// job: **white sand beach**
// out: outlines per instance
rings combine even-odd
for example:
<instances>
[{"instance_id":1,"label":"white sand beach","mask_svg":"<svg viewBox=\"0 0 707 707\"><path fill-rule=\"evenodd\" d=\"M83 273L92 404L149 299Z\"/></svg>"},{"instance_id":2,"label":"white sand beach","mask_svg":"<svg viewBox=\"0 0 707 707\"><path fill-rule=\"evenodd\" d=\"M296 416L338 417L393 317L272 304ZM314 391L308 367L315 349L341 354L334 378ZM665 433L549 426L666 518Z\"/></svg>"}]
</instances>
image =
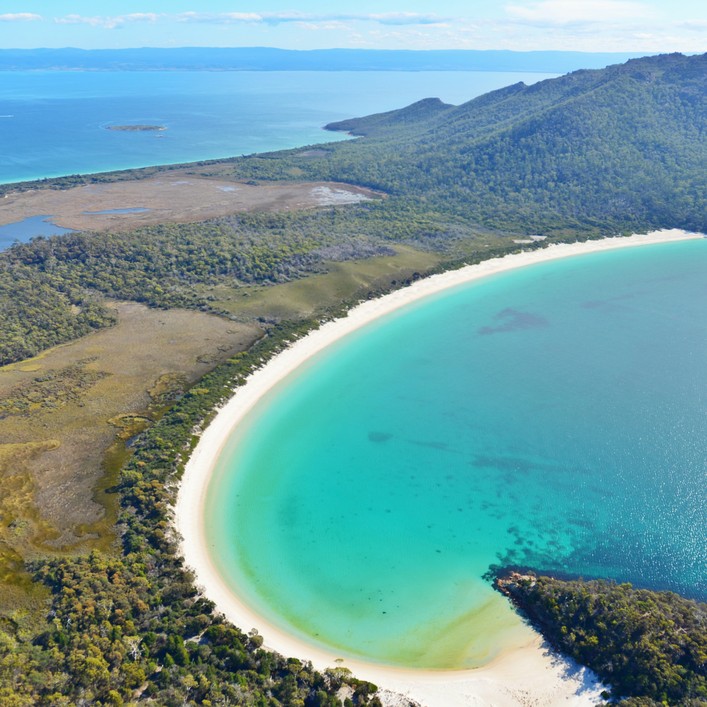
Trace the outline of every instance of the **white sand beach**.
<instances>
[{"instance_id":1,"label":"white sand beach","mask_svg":"<svg viewBox=\"0 0 707 707\"><path fill-rule=\"evenodd\" d=\"M342 337L376 319L414 301L490 275L555 259L620 248L703 237L699 234L671 230L570 244L559 244L490 260L427 278L378 299L364 302L351 310L346 317L324 324L269 361L248 380L220 410L204 432L186 467L175 511L176 528L182 538L182 551L187 563L196 573L197 584L227 618L244 631L256 628L263 637L265 646L286 655L310 661L319 669L346 666L359 678L372 681L383 690L381 698L388 705L404 704L397 695L403 695L427 707L451 707L466 705L516 706L521 705L594 705L601 689L591 672L577 667L553 654L544 646L540 636L535 636L522 648L506 652L487 665L474 670L433 672L399 669L342 658L333 650L329 652L292 636L267 621L244 604L223 581L211 562L204 535L203 508L206 489L217 459L232 431L267 391L311 357Z\"/></svg>"}]
</instances>

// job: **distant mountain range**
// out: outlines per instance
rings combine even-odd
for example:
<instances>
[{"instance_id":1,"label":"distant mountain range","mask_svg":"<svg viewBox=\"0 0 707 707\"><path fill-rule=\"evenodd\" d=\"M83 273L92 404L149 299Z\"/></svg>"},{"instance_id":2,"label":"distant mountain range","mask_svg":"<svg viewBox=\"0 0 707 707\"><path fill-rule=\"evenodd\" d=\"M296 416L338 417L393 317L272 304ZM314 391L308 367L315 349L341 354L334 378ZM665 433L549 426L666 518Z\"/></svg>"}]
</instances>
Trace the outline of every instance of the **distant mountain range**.
<instances>
[{"instance_id":1,"label":"distant mountain range","mask_svg":"<svg viewBox=\"0 0 707 707\"><path fill-rule=\"evenodd\" d=\"M641 55L634 53L588 53L569 51L544 51L520 52L501 50L384 50L338 49L300 51L260 47L246 48L147 48L86 50L73 48L51 49L0 49L0 71L19 70L163 71L170 70L229 71L496 71L562 73L579 69L596 69Z\"/></svg>"}]
</instances>

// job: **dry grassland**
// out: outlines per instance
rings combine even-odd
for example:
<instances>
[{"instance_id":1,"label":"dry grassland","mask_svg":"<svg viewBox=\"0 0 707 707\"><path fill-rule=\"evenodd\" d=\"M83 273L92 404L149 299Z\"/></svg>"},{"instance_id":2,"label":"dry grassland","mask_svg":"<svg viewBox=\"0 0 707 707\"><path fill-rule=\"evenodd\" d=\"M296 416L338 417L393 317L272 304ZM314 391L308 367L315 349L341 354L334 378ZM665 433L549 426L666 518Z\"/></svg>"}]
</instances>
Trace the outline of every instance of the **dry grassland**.
<instances>
[{"instance_id":1,"label":"dry grassland","mask_svg":"<svg viewBox=\"0 0 707 707\"><path fill-rule=\"evenodd\" d=\"M259 286L244 288L221 285L200 289L202 294L215 299L209 301L214 307L233 314L241 321L254 321L259 318L270 319L287 319L308 317L322 312L333 305L366 297L370 291L388 290L392 286L413 277L415 273L423 273L440 262L438 254L420 251L404 246L396 246L396 255L371 258L365 260L330 263L327 267L327 272L273 287Z\"/></svg>"},{"instance_id":2,"label":"dry grassland","mask_svg":"<svg viewBox=\"0 0 707 707\"><path fill-rule=\"evenodd\" d=\"M114 512L109 495L101 491L115 481L115 474L125 451L120 441L143 429L167 402L224 358L250 346L262 333L260 328L193 311L151 309L135 303L117 303L118 325L48 351L36 358L0 368L0 476L3 492L0 501L0 580L15 572L18 556L29 558L38 553L65 551L110 543Z\"/></svg>"},{"instance_id":3,"label":"dry grassland","mask_svg":"<svg viewBox=\"0 0 707 707\"><path fill-rule=\"evenodd\" d=\"M101 231L125 231L148 225L173 222L196 222L246 211L298 210L336 204L347 204L380 196L370 190L350 185L329 183L275 183L252 185L225 179L203 178L188 170L175 170L145 179L88 185L64 190L40 189L11 193L0 199L0 225L12 223L37 215L51 216L53 222L60 226L78 230ZM137 213L90 213L116 209L148 209Z\"/></svg>"}]
</instances>

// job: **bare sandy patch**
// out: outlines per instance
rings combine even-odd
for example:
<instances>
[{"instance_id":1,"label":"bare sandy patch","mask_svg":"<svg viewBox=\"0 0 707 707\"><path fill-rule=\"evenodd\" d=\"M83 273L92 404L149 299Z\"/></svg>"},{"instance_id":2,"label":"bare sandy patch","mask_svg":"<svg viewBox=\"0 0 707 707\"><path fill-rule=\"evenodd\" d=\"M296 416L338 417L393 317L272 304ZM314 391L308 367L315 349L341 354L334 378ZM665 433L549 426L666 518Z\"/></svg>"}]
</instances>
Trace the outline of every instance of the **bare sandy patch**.
<instances>
[{"instance_id":1,"label":"bare sandy patch","mask_svg":"<svg viewBox=\"0 0 707 707\"><path fill-rule=\"evenodd\" d=\"M320 185L312 188L310 193L318 206L344 205L358 203L371 199L363 193L356 191L352 191L348 188L338 187L334 187L326 185Z\"/></svg>"}]
</instances>

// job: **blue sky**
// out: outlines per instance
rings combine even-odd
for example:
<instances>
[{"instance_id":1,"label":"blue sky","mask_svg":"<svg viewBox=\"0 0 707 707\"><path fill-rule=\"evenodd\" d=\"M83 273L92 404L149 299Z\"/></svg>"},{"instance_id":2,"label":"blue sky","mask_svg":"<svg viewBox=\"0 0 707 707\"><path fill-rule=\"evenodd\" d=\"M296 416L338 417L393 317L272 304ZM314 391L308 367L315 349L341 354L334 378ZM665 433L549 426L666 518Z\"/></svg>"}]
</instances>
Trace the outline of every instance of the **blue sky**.
<instances>
[{"instance_id":1,"label":"blue sky","mask_svg":"<svg viewBox=\"0 0 707 707\"><path fill-rule=\"evenodd\" d=\"M544 49L594 51L697 52L707 51L707 3L703 0L443 0L434 3L414 0L362 0L337 10L331 0L231 0L0 0L0 48L66 47L103 48L154 46L267 46L304 49L340 47L430 49L454 48L535 50Z\"/></svg>"}]
</instances>

